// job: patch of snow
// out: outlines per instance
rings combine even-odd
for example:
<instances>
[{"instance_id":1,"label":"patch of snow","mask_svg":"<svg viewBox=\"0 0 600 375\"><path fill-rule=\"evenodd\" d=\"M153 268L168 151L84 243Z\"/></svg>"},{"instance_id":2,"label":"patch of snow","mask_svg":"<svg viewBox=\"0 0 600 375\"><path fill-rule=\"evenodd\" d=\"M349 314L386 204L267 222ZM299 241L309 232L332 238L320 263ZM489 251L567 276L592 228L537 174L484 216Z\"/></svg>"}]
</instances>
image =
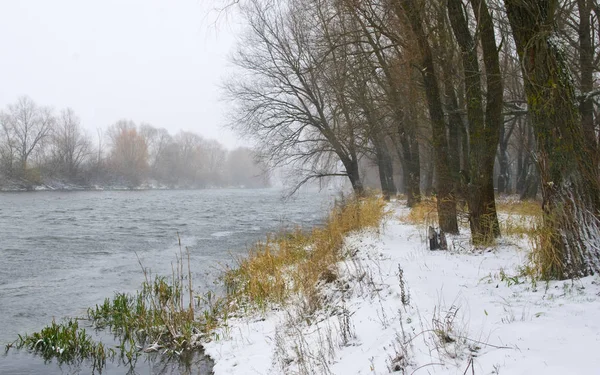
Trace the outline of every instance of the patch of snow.
<instances>
[{"instance_id":1,"label":"patch of snow","mask_svg":"<svg viewBox=\"0 0 600 375\"><path fill-rule=\"evenodd\" d=\"M205 346L205 351L215 361L214 374L285 374L289 373L360 374L386 374L392 372L416 374L592 374L600 371L600 283L598 276L574 280L535 283L519 275L519 268L527 262L528 251L526 240L506 239L494 248L472 249L467 234L449 237L449 251L428 251L424 230L401 222L397 217L406 209L395 208L395 217L384 224L379 233L369 232L355 233L346 238L344 250L353 256L338 265L336 280L320 287L324 310L307 317L298 309L289 307L229 320Z\"/></svg>"}]
</instances>

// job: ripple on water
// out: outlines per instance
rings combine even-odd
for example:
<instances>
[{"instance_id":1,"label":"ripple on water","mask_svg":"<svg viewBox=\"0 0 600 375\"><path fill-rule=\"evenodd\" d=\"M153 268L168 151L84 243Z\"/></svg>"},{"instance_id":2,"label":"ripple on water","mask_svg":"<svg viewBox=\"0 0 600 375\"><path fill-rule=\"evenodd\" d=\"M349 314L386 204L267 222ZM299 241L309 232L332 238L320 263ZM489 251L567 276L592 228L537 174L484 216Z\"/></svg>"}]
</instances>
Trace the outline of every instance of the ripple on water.
<instances>
[{"instance_id":1,"label":"ripple on water","mask_svg":"<svg viewBox=\"0 0 600 375\"><path fill-rule=\"evenodd\" d=\"M220 232L215 232L211 234L211 236L216 237L227 237L231 236L237 232L231 231L218 231Z\"/></svg>"},{"instance_id":2,"label":"ripple on water","mask_svg":"<svg viewBox=\"0 0 600 375\"><path fill-rule=\"evenodd\" d=\"M30 318L35 316L36 315L32 312L28 311L20 311L13 315L16 318Z\"/></svg>"},{"instance_id":3,"label":"ripple on water","mask_svg":"<svg viewBox=\"0 0 600 375\"><path fill-rule=\"evenodd\" d=\"M153 275L170 276L178 249L177 232L181 234L182 246L190 248L193 273L200 275L194 279L194 287L211 284L214 267L231 261L231 254L246 254L248 245L282 225L282 212L287 221L301 222L322 208L321 203L325 198L315 199L315 195L285 203L278 200L279 192L272 190L245 191L241 190L211 191L99 192L79 192L71 194L44 192L3 195L1 200L18 209L2 210L0 221L0 345L14 340L17 334L29 333L41 329L54 318L85 315L85 309L102 302L116 292L136 292L144 278L136 253L140 256L143 266L151 270ZM63 374L56 366L44 366L30 356L9 354L12 359L0 359L0 374ZM103 374L122 374L123 368L111 364ZM146 369L158 367L145 363L135 370L140 374L154 373ZM86 367L69 373L90 373ZM193 373L206 373L193 368ZM312 225L317 220L304 222ZM75 219L80 226L73 226Z\"/></svg>"}]
</instances>

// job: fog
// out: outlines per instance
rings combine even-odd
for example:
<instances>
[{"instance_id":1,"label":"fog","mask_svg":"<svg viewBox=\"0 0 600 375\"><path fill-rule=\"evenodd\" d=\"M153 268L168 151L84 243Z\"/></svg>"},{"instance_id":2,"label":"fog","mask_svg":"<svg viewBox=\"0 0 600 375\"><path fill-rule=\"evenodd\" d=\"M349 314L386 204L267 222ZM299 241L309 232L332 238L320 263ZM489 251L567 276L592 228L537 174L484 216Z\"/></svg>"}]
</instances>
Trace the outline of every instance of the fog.
<instances>
[{"instance_id":1,"label":"fog","mask_svg":"<svg viewBox=\"0 0 600 375\"><path fill-rule=\"evenodd\" d=\"M0 1L0 47L3 57L0 61L0 108L4 108L22 95L27 95L37 102L57 109L70 107L79 115L82 127L92 134L99 128L104 128L121 119L149 123L165 129L174 134L181 130L194 132L206 138L216 139L229 149L246 144L236 138L232 132L221 128L227 104L219 100L218 85L222 77L228 72L226 57L234 42L235 23L231 20L215 25L216 15L211 10L212 2L193 0L142 0L86 2L75 0L33 1Z\"/></svg>"},{"instance_id":2,"label":"fog","mask_svg":"<svg viewBox=\"0 0 600 375\"><path fill-rule=\"evenodd\" d=\"M41 106L27 96L23 96L0 111L0 190L29 190L42 188L57 189L101 188L174 188L239 187L264 187L270 184L261 164L255 161L255 154L248 148L242 146L229 151L217 140L205 138L194 132L180 131L172 135L167 129L123 119L103 129L99 127L94 137L83 130L79 116L72 108L66 108L57 112L48 106Z\"/></svg>"}]
</instances>

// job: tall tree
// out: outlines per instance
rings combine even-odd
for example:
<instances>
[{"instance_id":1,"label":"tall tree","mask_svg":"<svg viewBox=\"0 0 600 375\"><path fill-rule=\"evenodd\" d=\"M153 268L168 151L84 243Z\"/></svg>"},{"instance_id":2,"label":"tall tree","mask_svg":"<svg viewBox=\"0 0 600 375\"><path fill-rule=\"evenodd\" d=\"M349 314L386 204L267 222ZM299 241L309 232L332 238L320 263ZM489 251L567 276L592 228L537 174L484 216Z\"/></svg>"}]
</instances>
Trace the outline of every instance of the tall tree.
<instances>
[{"instance_id":1,"label":"tall tree","mask_svg":"<svg viewBox=\"0 0 600 375\"><path fill-rule=\"evenodd\" d=\"M581 115L581 120L584 133L585 144L591 157L590 159L595 169L598 169L599 157L598 143L594 121L594 104L592 94L594 87L594 71L598 69L597 65L600 63L600 59L595 61L595 52L599 45L599 41L594 38L592 18L594 5L599 8L598 3L593 0L577 0L578 16L579 21L578 26L578 37L579 41L578 50L579 58L580 80L579 85L582 95L579 108ZM596 14L596 27L600 28L600 22L597 18L600 14ZM600 52L596 53L600 56Z\"/></svg>"},{"instance_id":2,"label":"tall tree","mask_svg":"<svg viewBox=\"0 0 600 375\"><path fill-rule=\"evenodd\" d=\"M477 42L469 29L466 16L467 10L461 0L448 0L448 12L456 40L461 48L466 95L469 138L469 167L466 194L469 211L469 219L473 243L485 243L500 235L499 225L495 205L493 177L494 162L499 140L500 129L503 125L502 111L503 107L503 87L493 21L485 0L470 0L477 24L477 28L483 52L483 60L485 68L485 96L482 87L482 75L476 48Z\"/></svg>"},{"instance_id":3,"label":"tall tree","mask_svg":"<svg viewBox=\"0 0 600 375\"><path fill-rule=\"evenodd\" d=\"M79 117L74 112L70 107L61 111L57 119L56 125L52 133L51 137L53 161L62 175L72 180L76 177L82 164L91 152L91 143L86 135L82 131Z\"/></svg>"},{"instance_id":4,"label":"tall tree","mask_svg":"<svg viewBox=\"0 0 600 375\"><path fill-rule=\"evenodd\" d=\"M415 92L409 92L414 84L410 78L406 79L406 69L410 69L410 65L407 60L404 46L409 43L402 39L403 32L398 21L392 19L393 15L376 2L368 1L345 0L343 4L351 16L352 21L359 29L359 37L356 43L359 55L368 67L367 77L358 84L365 88L370 83L376 84L383 93L380 101L371 100L371 105L380 108L387 108L388 123L385 132L392 136L396 144L396 150L402 165L404 188L407 198L407 205L411 207L420 201L420 165L417 123L412 112L417 105L417 96ZM383 132L382 125L377 125L376 129ZM384 156L380 161L388 160L388 156ZM385 155L386 149L381 150Z\"/></svg>"},{"instance_id":5,"label":"tall tree","mask_svg":"<svg viewBox=\"0 0 600 375\"><path fill-rule=\"evenodd\" d=\"M141 123L139 129L140 134L144 139L148 149L148 163L151 171L152 177L157 178L158 167L161 163L167 148L173 141L171 136L167 130L163 128L156 128L149 124Z\"/></svg>"},{"instance_id":6,"label":"tall tree","mask_svg":"<svg viewBox=\"0 0 600 375\"><path fill-rule=\"evenodd\" d=\"M21 173L25 172L28 166L28 161L31 155L41 147L43 141L50 135L55 119L50 108L38 106L32 99L26 96L22 96L13 104L7 105L7 111L4 115L3 127L18 161L19 165L15 172Z\"/></svg>"},{"instance_id":7,"label":"tall tree","mask_svg":"<svg viewBox=\"0 0 600 375\"><path fill-rule=\"evenodd\" d=\"M596 244L600 234L598 217L600 206L600 186L598 180L598 172L591 161L587 149L572 78L565 62L565 56L555 37L556 12L559 0L506 0L505 5L522 67L529 110L535 131L542 187L545 234L541 252L537 252L544 276L562 278L584 276L600 271L600 247Z\"/></svg>"},{"instance_id":8,"label":"tall tree","mask_svg":"<svg viewBox=\"0 0 600 375\"><path fill-rule=\"evenodd\" d=\"M227 93L236 105L233 126L244 134L255 138L259 144L259 153L265 162L273 166L293 166L299 178L296 186L312 179L330 176L343 176L348 178L355 192L360 196L364 191L358 168L360 155L358 122L351 114L346 102L338 100L341 87L347 79L349 66L344 60L345 54L333 54L323 36L323 25L318 22L317 8L303 2L276 2L266 6L259 0L251 0L241 5L242 13L247 19L249 27L244 42L232 61L245 73L226 84ZM335 87L328 85L334 79L338 79Z\"/></svg>"},{"instance_id":9,"label":"tall tree","mask_svg":"<svg viewBox=\"0 0 600 375\"><path fill-rule=\"evenodd\" d=\"M7 114L0 112L0 171L6 176L10 176L13 174L13 170L15 166L16 155L15 146L15 140L13 136L12 128L11 128Z\"/></svg>"},{"instance_id":10,"label":"tall tree","mask_svg":"<svg viewBox=\"0 0 600 375\"><path fill-rule=\"evenodd\" d=\"M455 196L453 190L454 185L450 169L448 153L448 142L443 107L439 85L436 75L431 47L424 29L423 20L421 12L422 8L415 0L399 0L395 3L395 10L401 19L405 14L419 47L421 58L420 68L422 73L425 93L432 125L432 137L434 152L434 162L437 175L436 185L438 216L440 229L447 233L458 233L458 227Z\"/></svg>"},{"instance_id":11,"label":"tall tree","mask_svg":"<svg viewBox=\"0 0 600 375\"><path fill-rule=\"evenodd\" d=\"M120 120L109 128L108 135L112 143L111 154L111 162L116 173L123 178L125 183L130 187L136 187L143 181L148 167L148 153L147 146L144 139L139 133L134 122L124 120Z\"/></svg>"}]
</instances>

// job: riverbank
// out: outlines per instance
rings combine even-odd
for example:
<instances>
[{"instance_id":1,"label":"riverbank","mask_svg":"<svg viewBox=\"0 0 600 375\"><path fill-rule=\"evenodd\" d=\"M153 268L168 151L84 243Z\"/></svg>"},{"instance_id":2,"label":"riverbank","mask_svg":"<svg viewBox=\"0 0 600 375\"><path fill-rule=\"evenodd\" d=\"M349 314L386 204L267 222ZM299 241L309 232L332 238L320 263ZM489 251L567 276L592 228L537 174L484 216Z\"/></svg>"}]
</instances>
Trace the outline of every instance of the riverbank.
<instances>
[{"instance_id":1,"label":"riverbank","mask_svg":"<svg viewBox=\"0 0 600 375\"><path fill-rule=\"evenodd\" d=\"M170 185L159 183L156 181L148 181L132 187L125 184L78 184L67 181L56 179L48 179L38 182L33 182L23 179L10 179L0 176L0 192L19 192L42 191L114 191L137 190L191 190L214 189L227 189L238 188L242 189L267 188L271 186L250 187L242 186L202 186L179 184L181 185Z\"/></svg>"},{"instance_id":2,"label":"riverbank","mask_svg":"<svg viewBox=\"0 0 600 375\"><path fill-rule=\"evenodd\" d=\"M53 321L60 324L71 318L87 318L87 309L113 297L115 292L133 294L140 290L144 277L138 260L155 275L172 279L172 265L180 255L179 238L184 252L189 248L194 291L201 297L205 291L220 288L213 283L225 265L246 256L250 245L264 239L268 233L276 233L289 228L301 228L308 230L323 223L331 207L332 195L305 190L292 199L281 201L283 191L275 189L207 189L203 190L157 190L141 192L120 192L116 191L67 193L49 192L1 194L0 246L3 257L0 268L0 344L2 348L22 335L38 332ZM44 366L44 358L13 349L0 359L0 373L33 373L62 374L55 357ZM88 320L78 322L94 340L114 348L111 332L107 329L95 336ZM152 363L157 369L164 358L153 359L140 351L138 373L144 374ZM108 363L102 374L123 374L123 365L117 360ZM73 367L81 366L80 374L90 374L86 361ZM202 314L196 309L198 319ZM187 272L187 253L185 257Z\"/></svg>"},{"instance_id":3,"label":"riverbank","mask_svg":"<svg viewBox=\"0 0 600 375\"><path fill-rule=\"evenodd\" d=\"M393 213L379 229L363 230L346 236L341 253L348 255L319 280L317 292L322 308L307 314L302 298L284 305L273 304L261 311L254 310L226 320L204 345L206 353L215 361L214 374L376 374L393 372L422 374L500 374L540 373L549 374L588 374L596 372L600 365L596 350L600 344L600 278L596 276L577 280L542 282L522 276L523 266L527 264L530 247L527 237L506 237L494 248L472 249L466 235L449 238L449 251L433 251L426 249L425 229L406 222L407 211L401 202L388 205Z\"/></svg>"}]
</instances>

